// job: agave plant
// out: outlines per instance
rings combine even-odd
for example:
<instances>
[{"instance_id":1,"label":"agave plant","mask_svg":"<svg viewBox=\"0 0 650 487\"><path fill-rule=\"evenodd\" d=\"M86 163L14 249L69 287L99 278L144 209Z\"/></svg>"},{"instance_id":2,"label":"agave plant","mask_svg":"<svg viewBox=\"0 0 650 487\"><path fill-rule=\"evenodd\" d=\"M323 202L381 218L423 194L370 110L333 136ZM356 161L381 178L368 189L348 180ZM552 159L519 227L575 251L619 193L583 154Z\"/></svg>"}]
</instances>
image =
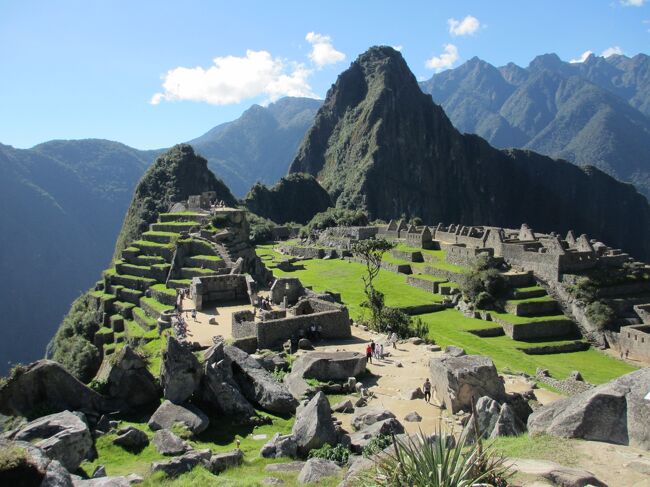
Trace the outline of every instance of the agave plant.
<instances>
[{"instance_id":1,"label":"agave plant","mask_svg":"<svg viewBox=\"0 0 650 487\"><path fill-rule=\"evenodd\" d=\"M377 456L375 466L360 477L361 485L368 485L392 487L470 487L476 484L485 484L501 487L508 485L509 470L502 458L490 447L484 448L480 441L469 444L468 437L468 430L466 427L460 435L457 442L450 436L439 429L436 435L431 439L427 438L421 433L405 440L395 439L393 446Z\"/></svg>"}]
</instances>

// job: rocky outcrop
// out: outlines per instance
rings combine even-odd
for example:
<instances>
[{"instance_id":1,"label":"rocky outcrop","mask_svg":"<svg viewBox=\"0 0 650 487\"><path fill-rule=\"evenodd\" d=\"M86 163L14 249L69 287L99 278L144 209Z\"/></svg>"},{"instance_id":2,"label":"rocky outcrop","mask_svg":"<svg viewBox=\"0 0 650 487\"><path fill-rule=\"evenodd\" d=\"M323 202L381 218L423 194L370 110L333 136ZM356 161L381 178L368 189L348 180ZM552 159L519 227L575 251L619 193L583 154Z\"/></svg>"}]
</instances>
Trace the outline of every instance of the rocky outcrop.
<instances>
[{"instance_id":1,"label":"rocky outcrop","mask_svg":"<svg viewBox=\"0 0 650 487\"><path fill-rule=\"evenodd\" d=\"M214 407L221 414L233 417L241 421L246 421L251 417L256 415L255 409L242 394L232 376L232 372L229 360L225 359L213 364L206 363L205 367L204 384L202 392L203 400Z\"/></svg>"},{"instance_id":2,"label":"rocky outcrop","mask_svg":"<svg viewBox=\"0 0 650 487\"><path fill-rule=\"evenodd\" d=\"M292 366L292 373L304 378L310 378L325 382L330 381L342 381L359 375L365 372L367 359L363 354L356 352L310 352L298 357L294 362Z\"/></svg>"},{"instance_id":3,"label":"rocky outcrop","mask_svg":"<svg viewBox=\"0 0 650 487\"><path fill-rule=\"evenodd\" d=\"M195 407L190 405L183 406L174 404L166 399L155 412L149 420L148 425L152 430L167 429L171 429L174 425L179 423L188 429L192 434L196 435L204 431L209 426L209 419L202 411Z\"/></svg>"},{"instance_id":4,"label":"rocky outcrop","mask_svg":"<svg viewBox=\"0 0 650 487\"><path fill-rule=\"evenodd\" d=\"M132 450L137 451L142 449L149 444L149 440L147 434L143 431L132 426L129 426L118 430L118 436L113 440L113 444L120 446L128 450Z\"/></svg>"},{"instance_id":5,"label":"rocky outcrop","mask_svg":"<svg viewBox=\"0 0 650 487\"><path fill-rule=\"evenodd\" d=\"M243 461L244 455L242 451L238 449L236 449L229 452L218 453L211 456L207 464L207 469L214 474L218 474L226 470L226 469L241 465Z\"/></svg>"},{"instance_id":6,"label":"rocky outcrop","mask_svg":"<svg viewBox=\"0 0 650 487\"><path fill-rule=\"evenodd\" d=\"M85 385L70 374L59 363L49 360L40 360L31 364L19 373L10 378L6 384L0 388L0 413L7 415L24 416L30 416L36 410L58 411L73 410L89 412L95 412L105 410L109 407L106 400L100 395Z\"/></svg>"},{"instance_id":7,"label":"rocky outcrop","mask_svg":"<svg viewBox=\"0 0 650 487\"><path fill-rule=\"evenodd\" d=\"M51 459L60 462L68 471L75 471L83 460L90 457L94 446L91 434L83 414L66 411L42 417L6 434L6 439L28 442L40 449Z\"/></svg>"},{"instance_id":8,"label":"rocky outcrop","mask_svg":"<svg viewBox=\"0 0 650 487\"><path fill-rule=\"evenodd\" d=\"M264 458L275 458L286 457L295 458L297 455L297 443L295 439L292 435L281 435L280 433L276 433L269 442L268 442L260 449L260 455Z\"/></svg>"},{"instance_id":9,"label":"rocky outcrop","mask_svg":"<svg viewBox=\"0 0 650 487\"><path fill-rule=\"evenodd\" d=\"M177 341L174 337L169 337L166 348L162 355L161 380L164 398L178 404L182 403L189 399L199 387L201 382L202 369L198 360L190 350Z\"/></svg>"},{"instance_id":10,"label":"rocky outcrop","mask_svg":"<svg viewBox=\"0 0 650 487\"><path fill-rule=\"evenodd\" d=\"M518 418L513 409L509 404L505 403L501 405L496 401L488 397L481 397L476 403L478 434L484 438L494 438L500 436L517 436L526 431L526 425ZM477 434L474 429L474 417L471 416L467 426L469 430L469 438L474 438Z\"/></svg>"},{"instance_id":11,"label":"rocky outcrop","mask_svg":"<svg viewBox=\"0 0 650 487\"><path fill-rule=\"evenodd\" d=\"M541 477L549 481L554 485L565 487L585 487L589 486L598 487L607 487L607 485L601 481L592 473L582 469L567 467L554 462L543 460L514 458L506 460L506 465L515 473L519 473L531 476Z\"/></svg>"},{"instance_id":12,"label":"rocky outcrop","mask_svg":"<svg viewBox=\"0 0 650 487\"><path fill-rule=\"evenodd\" d=\"M226 345L224 349L227 358L231 361L234 378L244 396L250 401L264 409L275 414L286 415L293 414L297 406L297 401L283 384L279 382L253 358L243 351L235 347Z\"/></svg>"},{"instance_id":13,"label":"rocky outcrop","mask_svg":"<svg viewBox=\"0 0 650 487\"><path fill-rule=\"evenodd\" d=\"M339 402L332 406L332 412L346 413L350 413L354 412L354 406L351 400L347 399Z\"/></svg>"},{"instance_id":14,"label":"rocky outcrop","mask_svg":"<svg viewBox=\"0 0 650 487\"><path fill-rule=\"evenodd\" d=\"M71 475L58 460L51 459L42 449L24 441L10 441L0 438L0 449L11 449L17 452L22 457L21 461L14 462L12 466L6 465L0 471L0 485L7 486L29 485L45 487L73 487Z\"/></svg>"},{"instance_id":15,"label":"rocky outcrop","mask_svg":"<svg viewBox=\"0 0 650 487\"><path fill-rule=\"evenodd\" d=\"M297 410L295 423L292 430L292 434L297 443L298 455L305 456L313 449L319 448L326 444L335 445L337 441L337 432L332 419L332 412L327 397L322 392L318 392L306 405L302 406Z\"/></svg>"},{"instance_id":16,"label":"rocky outcrop","mask_svg":"<svg viewBox=\"0 0 650 487\"><path fill-rule=\"evenodd\" d=\"M391 411L383 409L367 408L363 408L358 410L352 421L352 427L357 431L375 423L388 419L395 418L395 415Z\"/></svg>"},{"instance_id":17,"label":"rocky outcrop","mask_svg":"<svg viewBox=\"0 0 650 487\"><path fill-rule=\"evenodd\" d=\"M626 375L577 395L559 400L538 409L531 414L528 420L528 429L531 434L543 433L570 438L578 438L629 445L650 450L650 424L647 420L650 415L650 401L643 398L650 390L650 368L645 368Z\"/></svg>"},{"instance_id":18,"label":"rocky outcrop","mask_svg":"<svg viewBox=\"0 0 650 487\"><path fill-rule=\"evenodd\" d=\"M351 447L352 451L359 454L362 453L363 449L372 439L382 435L396 435L404 433L404 427L398 420L393 417L380 420L369 425L365 425L358 431L350 435Z\"/></svg>"},{"instance_id":19,"label":"rocky outcrop","mask_svg":"<svg viewBox=\"0 0 650 487\"><path fill-rule=\"evenodd\" d=\"M155 432L153 439L154 446L157 452L163 455L175 456L179 455L187 451L190 447L182 439L168 429L162 429Z\"/></svg>"},{"instance_id":20,"label":"rocky outcrop","mask_svg":"<svg viewBox=\"0 0 650 487\"><path fill-rule=\"evenodd\" d=\"M204 449L202 450L193 450L184 454L184 455L172 458L170 460L156 461L151 464L151 473L162 472L169 477L175 477L191 470L201 464L206 467L212 455L210 449Z\"/></svg>"},{"instance_id":21,"label":"rocky outcrop","mask_svg":"<svg viewBox=\"0 0 650 487\"><path fill-rule=\"evenodd\" d=\"M326 477L329 477L337 475L341 472L341 468L333 461L320 458L312 458L307 461L298 475L298 482L305 484L308 483L315 483Z\"/></svg>"},{"instance_id":22,"label":"rocky outcrop","mask_svg":"<svg viewBox=\"0 0 650 487\"><path fill-rule=\"evenodd\" d=\"M158 401L160 396L160 390L156 381L147 368L146 361L127 344L120 351L113 355L105 358L95 379L105 384L108 396L119 400L129 407L134 408L150 405Z\"/></svg>"},{"instance_id":23,"label":"rocky outcrop","mask_svg":"<svg viewBox=\"0 0 650 487\"><path fill-rule=\"evenodd\" d=\"M439 400L443 402L447 409L454 413L462 410L469 411L471 407L471 402L485 395L502 403L506 398L504 385L491 359L487 357L475 355L466 355L458 357L446 356L439 358L433 358L430 362L430 368L433 390Z\"/></svg>"}]
</instances>

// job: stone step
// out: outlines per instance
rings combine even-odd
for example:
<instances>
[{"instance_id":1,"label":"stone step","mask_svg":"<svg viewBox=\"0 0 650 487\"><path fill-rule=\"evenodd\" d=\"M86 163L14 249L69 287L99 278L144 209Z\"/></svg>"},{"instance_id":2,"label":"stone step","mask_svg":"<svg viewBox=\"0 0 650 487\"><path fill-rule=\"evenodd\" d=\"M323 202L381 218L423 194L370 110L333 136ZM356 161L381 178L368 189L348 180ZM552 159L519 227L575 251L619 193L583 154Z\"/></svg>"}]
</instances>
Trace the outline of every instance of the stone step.
<instances>
[{"instance_id":1,"label":"stone step","mask_svg":"<svg viewBox=\"0 0 650 487\"><path fill-rule=\"evenodd\" d=\"M181 232L188 232L193 229L198 229L200 226L200 222L194 221L185 221L181 222L178 221L174 222L164 222L154 223L149 226L151 231L180 233Z\"/></svg>"},{"instance_id":2,"label":"stone step","mask_svg":"<svg viewBox=\"0 0 650 487\"><path fill-rule=\"evenodd\" d=\"M142 234L142 239L148 241L158 243L162 243L166 244L171 242L177 239L180 235L174 232L161 232L149 231Z\"/></svg>"},{"instance_id":3,"label":"stone step","mask_svg":"<svg viewBox=\"0 0 650 487\"><path fill-rule=\"evenodd\" d=\"M135 276L127 275L114 274L110 276L110 280L111 284L119 284L127 288L139 290L144 291L149 287L155 284L156 280L148 278L144 278Z\"/></svg>"},{"instance_id":4,"label":"stone step","mask_svg":"<svg viewBox=\"0 0 650 487\"><path fill-rule=\"evenodd\" d=\"M110 317L110 322L111 328L115 333L119 333L123 331L124 331L124 320L123 316L119 314L115 314Z\"/></svg>"},{"instance_id":5,"label":"stone step","mask_svg":"<svg viewBox=\"0 0 650 487\"><path fill-rule=\"evenodd\" d=\"M531 289L522 288L518 289L514 289L512 293L512 297L517 300L520 299L525 299L541 297L546 296L547 294L546 290L542 288L533 288Z\"/></svg>"},{"instance_id":6,"label":"stone step","mask_svg":"<svg viewBox=\"0 0 650 487\"><path fill-rule=\"evenodd\" d=\"M197 255L193 255L195 256L186 257L185 262L185 266L193 268L202 268L216 270L226 267L224 260L220 257L217 258L220 260L215 260L215 256Z\"/></svg>"},{"instance_id":7,"label":"stone step","mask_svg":"<svg viewBox=\"0 0 650 487\"><path fill-rule=\"evenodd\" d=\"M211 216L207 214L199 213L184 212L182 213L164 213L160 214L158 219L160 223L175 222L180 222L193 221L204 222Z\"/></svg>"},{"instance_id":8,"label":"stone step","mask_svg":"<svg viewBox=\"0 0 650 487\"><path fill-rule=\"evenodd\" d=\"M509 313L519 316L538 316L551 315L555 313L560 309L559 304L556 300L552 299L538 301L533 299L534 300L514 301L509 301L506 303L505 310Z\"/></svg>"},{"instance_id":9,"label":"stone step","mask_svg":"<svg viewBox=\"0 0 650 487\"><path fill-rule=\"evenodd\" d=\"M215 271L211 269L189 268L183 267L180 272L182 279L190 279L194 277L203 277L207 276L216 275Z\"/></svg>"},{"instance_id":10,"label":"stone step","mask_svg":"<svg viewBox=\"0 0 650 487\"><path fill-rule=\"evenodd\" d=\"M142 308L137 307L132 310L133 321L139 325L143 330L148 331L156 328L157 324L157 320L148 315Z\"/></svg>"},{"instance_id":11,"label":"stone step","mask_svg":"<svg viewBox=\"0 0 650 487\"><path fill-rule=\"evenodd\" d=\"M113 303L113 307L116 313L127 319L131 319L132 315L132 309L136 306L134 303L121 301L117 301Z\"/></svg>"}]
</instances>

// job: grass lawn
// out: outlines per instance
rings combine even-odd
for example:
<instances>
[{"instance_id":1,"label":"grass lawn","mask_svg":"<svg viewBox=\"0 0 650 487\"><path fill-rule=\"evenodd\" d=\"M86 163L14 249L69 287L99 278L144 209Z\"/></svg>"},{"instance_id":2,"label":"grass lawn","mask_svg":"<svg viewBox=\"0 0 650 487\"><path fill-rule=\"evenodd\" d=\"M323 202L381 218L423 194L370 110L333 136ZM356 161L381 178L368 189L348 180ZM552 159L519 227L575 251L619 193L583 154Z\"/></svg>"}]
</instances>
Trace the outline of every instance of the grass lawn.
<instances>
[{"instance_id":1,"label":"grass lawn","mask_svg":"<svg viewBox=\"0 0 650 487\"><path fill-rule=\"evenodd\" d=\"M271 268L276 277L298 277L305 286L310 286L317 291L328 291L340 293L343 301L348 307L352 318L356 319L361 316L362 310L359 304L365 300L364 288L362 277L365 273L365 266L359 263L336 259L329 260L314 259L298 262L299 267L304 265L304 269L288 272L275 268ZM442 297L408 285L406 281L406 275L393 273L389 271L381 270L376 280L376 287L386 295L386 305L393 307L413 306L432 303L441 301ZM269 252L268 246L261 246L257 248L260 255L270 255L276 258L281 258L281 254L273 251Z\"/></svg>"},{"instance_id":2,"label":"grass lawn","mask_svg":"<svg viewBox=\"0 0 650 487\"><path fill-rule=\"evenodd\" d=\"M228 470L216 477L202 468L197 468L190 472L175 479L169 479L160 474L149 476L150 462L170 459L157 453L152 442L139 453L131 453L118 446L112 445L115 434L108 434L97 439L96 443L98 458L92 462L85 461L81 467L90 475L97 465L104 465L109 476L137 473L146 477L143 486L195 486L204 485L227 486L258 486L265 477L273 476L283 479L286 486L297 486L297 472L288 473L276 472L271 473L264 470L266 465L291 461L291 459L264 459L259 456L260 447L277 432L284 434L290 433L294 420L263 414L272 418L273 424L255 428L236 425L221 418L211 418L211 425L195 440L189 440L190 445L196 449L208 448L215 453L229 451L236 448L236 439L240 440L240 447L244 454L244 464L240 467ZM123 422L123 426L132 425L147 433L151 441L154 433L150 430L145 422ZM322 486L336 486L341 481L341 477L332 477L318 484ZM266 435L266 439L254 440L252 435Z\"/></svg>"},{"instance_id":3,"label":"grass lawn","mask_svg":"<svg viewBox=\"0 0 650 487\"><path fill-rule=\"evenodd\" d=\"M566 378L572 370L579 370L587 381L594 383L602 383L632 371L634 367L594 349L590 349L586 351L547 355L527 355L516 348L534 345L529 342L521 342L513 340L506 336L482 338L466 332L466 330L485 327L489 322L466 317L452 309L419 316L429 327L431 336L440 346L453 345L462 347L470 354L490 355L499 370L509 370L515 372L523 372L534 375L538 366L549 370L553 376L560 379ZM547 344L562 343L555 341L534 343L535 347Z\"/></svg>"},{"instance_id":4,"label":"grass lawn","mask_svg":"<svg viewBox=\"0 0 650 487\"><path fill-rule=\"evenodd\" d=\"M578 464L578 457L575 451L574 445L581 442L580 440L561 438L543 434L532 437L526 433L516 437L499 437L489 442L497 452L506 457L517 458L531 458L558 462L567 466L573 466Z\"/></svg>"}]
</instances>

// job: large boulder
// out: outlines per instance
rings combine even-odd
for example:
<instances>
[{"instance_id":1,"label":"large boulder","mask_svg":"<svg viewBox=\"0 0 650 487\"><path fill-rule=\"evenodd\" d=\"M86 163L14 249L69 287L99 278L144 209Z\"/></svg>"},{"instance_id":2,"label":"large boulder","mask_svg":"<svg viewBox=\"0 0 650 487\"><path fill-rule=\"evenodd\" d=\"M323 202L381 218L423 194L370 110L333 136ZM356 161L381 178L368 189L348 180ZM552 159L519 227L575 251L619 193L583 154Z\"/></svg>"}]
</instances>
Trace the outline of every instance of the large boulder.
<instances>
[{"instance_id":1,"label":"large boulder","mask_svg":"<svg viewBox=\"0 0 650 487\"><path fill-rule=\"evenodd\" d=\"M68 471L75 471L84 459L89 458L93 452L93 439L83 414L65 411L42 417L6 434L6 439L28 442L41 449L50 459L59 461Z\"/></svg>"},{"instance_id":2,"label":"large boulder","mask_svg":"<svg viewBox=\"0 0 650 487\"><path fill-rule=\"evenodd\" d=\"M6 449L15 452L15 461L6 463L0 471L0 485L5 486L31 485L45 487L73 487L72 477L59 461L53 460L45 454L43 450L27 442L21 441L11 441L0 439L0 450Z\"/></svg>"},{"instance_id":3,"label":"large boulder","mask_svg":"<svg viewBox=\"0 0 650 487\"><path fill-rule=\"evenodd\" d=\"M197 408L191 405L180 406L165 399L149 420L148 425L154 431L161 429L171 429L175 424L179 424L187 428L192 434L196 435L204 431L209 426L209 419L204 413Z\"/></svg>"},{"instance_id":4,"label":"large boulder","mask_svg":"<svg viewBox=\"0 0 650 487\"><path fill-rule=\"evenodd\" d=\"M363 409L358 409L352 421L352 428L357 431L362 429L377 422L396 417L391 411L385 409L371 408L361 408Z\"/></svg>"},{"instance_id":5,"label":"large boulder","mask_svg":"<svg viewBox=\"0 0 650 487\"><path fill-rule=\"evenodd\" d=\"M336 445L338 435L332 417L332 412L327 397L322 392L318 392L306 405L300 407L296 414L296 419L292 430L292 434L297 443L298 454L305 457L311 450L319 448L326 444Z\"/></svg>"},{"instance_id":6,"label":"large boulder","mask_svg":"<svg viewBox=\"0 0 650 487\"><path fill-rule=\"evenodd\" d=\"M131 408L137 408L155 403L159 400L160 390L153 375L148 371L146 361L127 344L115 354L105 357L95 379L106 384L108 397L118 399Z\"/></svg>"},{"instance_id":7,"label":"large boulder","mask_svg":"<svg viewBox=\"0 0 650 487\"><path fill-rule=\"evenodd\" d=\"M164 398L169 400L177 404L181 404L190 398L199 387L201 382L202 370L201 366L198 360L191 351L180 343L174 337L170 337L167 342L167 346L162 355L162 364L160 377Z\"/></svg>"},{"instance_id":8,"label":"large boulder","mask_svg":"<svg viewBox=\"0 0 650 487\"><path fill-rule=\"evenodd\" d=\"M312 458L307 461L298 475L298 482L305 484L306 483L315 483L326 477L339 475L341 468L333 461L320 458Z\"/></svg>"},{"instance_id":9,"label":"large boulder","mask_svg":"<svg viewBox=\"0 0 650 487\"><path fill-rule=\"evenodd\" d=\"M229 359L225 358L215 363L206 363L204 371L204 379L202 391L202 397L204 402L214 407L220 414L233 417L241 421L246 421L251 417L256 415L255 409L243 395L239 389L237 384L234 380Z\"/></svg>"},{"instance_id":10,"label":"large boulder","mask_svg":"<svg viewBox=\"0 0 650 487\"><path fill-rule=\"evenodd\" d=\"M476 404L478 434L484 438L494 438L500 436L516 436L526 431L526 426L518 417L511 406L507 403L500 405L497 401L485 396L479 399ZM477 432L474 431L475 423L473 415L469 420L468 425L470 432L470 438L474 438Z\"/></svg>"},{"instance_id":11,"label":"large boulder","mask_svg":"<svg viewBox=\"0 0 650 487\"><path fill-rule=\"evenodd\" d=\"M184 453L190 448L185 441L169 430L165 429L162 429L155 432L153 439L154 446L157 452L163 455L174 456Z\"/></svg>"},{"instance_id":12,"label":"large boulder","mask_svg":"<svg viewBox=\"0 0 650 487\"><path fill-rule=\"evenodd\" d=\"M644 368L618 378L612 381L586 391L580 394L559 400L538 409L531 414L528 420L528 429L531 434L544 433L562 437L611 442L650 450L650 401L643 399L650 390L650 368Z\"/></svg>"},{"instance_id":13,"label":"large boulder","mask_svg":"<svg viewBox=\"0 0 650 487\"><path fill-rule=\"evenodd\" d=\"M113 441L113 444L120 446L128 450L141 450L149 444L149 438L145 432L132 426L128 426L119 430L118 435Z\"/></svg>"},{"instance_id":14,"label":"large boulder","mask_svg":"<svg viewBox=\"0 0 650 487\"><path fill-rule=\"evenodd\" d=\"M210 458L207 464L207 469L214 474L218 474L226 470L226 469L241 465L243 461L244 455L240 449L236 449L228 452L213 454Z\"/></svg>"},{"instance_id":15,"label":"large boulder","mask_svg":"<svg viewBox=\"0 0 650 487\"><path fill-rule=\"evenodd\" d=\"M263 445L260 451L260 456L264 458L275 458L286 457L295 458L297 455L297 443L295 439L292 435L281 435L280 433L276 433L269 442Z\"/></svg>"},{"instance_id":16,"label":"large boulder","mask_svg":"<svg viewBox=\"0 0 650 487\"><path fill-rule=\"evenodd\" d=\"M350 377L355 377L366 371L366 355L355 352L309 352L297 358L292 366L292 374L296 374L304 378L316 379L323 382L332 381L341 381L346 380Z\"/></svg>"},{"instance_id":17,"label":"large boulder","mask_svg":"<svg viewBox=\"0 0 650 487\"><path fill-rule=\"evenodd\" d=\"M70 410L89 412L104 411L109 408L104 398L78 380L63 368L59 363L49 360L40 360L31 364L11 377L0 389L0 413L5 415L22 416L29 416L36 410L45 410L55 412Z\"/></svg>"},{"instance_id":18,"label":"large boulder","mask_svg":"<svg viewBox=\"0 0 650 487\"><path fill-rule=\"evenodd\" d=\"M193 450L188 452L181 456L175 457L168 460L156 461L151 464L151 473L162 472L169 477L175 477L191 470L200 464L207 468L212 455L210 449L204 449L202 450Z\"/></svg>"},{"instance_id":19,"label":"large boulder","mask_svg":"<svg viewBox=\"0 0 650 487\"><path fill-rule=\"evenodd\" d=\"M493 362L489 357L474 355L466 355L457 357L447 356L431 359L430 363L433 391L437 394L437 398L453 413L463 410L470 410L472 399L477 400L484 395L500 402L505 401L506 395L503 381L499 376Z\"/></svg>"},{"instance_id":20,"label":"large boulder","mask_svg":"<svg viewBox=\"0 0 650 487\"><path fill-rule=\"evenodd\" d=\"M294 413L298 403L284 384L279 382L253 358L237 347L226 345L223 350L232 363L233 376L244 396L251 402L272 413L283 415L289 415Z\"/></svg>"},{"instance_id":21,"label":"large boulder","mask_svg":"<svg viewBox=\"0 0 650 487\"><path fill-rule=\"evenodd\" d=\"M554 462L543 460L531 459L511 458L506 461L506 465L510 468L513 473L518 473L530 476L541 477L551 482L551 485L555 485L565 487L607 487L607 485L598 479L591 472L577 468L567 467ZM539 485L548 485L545 483Z\"/></svg>"}]
</instances>

